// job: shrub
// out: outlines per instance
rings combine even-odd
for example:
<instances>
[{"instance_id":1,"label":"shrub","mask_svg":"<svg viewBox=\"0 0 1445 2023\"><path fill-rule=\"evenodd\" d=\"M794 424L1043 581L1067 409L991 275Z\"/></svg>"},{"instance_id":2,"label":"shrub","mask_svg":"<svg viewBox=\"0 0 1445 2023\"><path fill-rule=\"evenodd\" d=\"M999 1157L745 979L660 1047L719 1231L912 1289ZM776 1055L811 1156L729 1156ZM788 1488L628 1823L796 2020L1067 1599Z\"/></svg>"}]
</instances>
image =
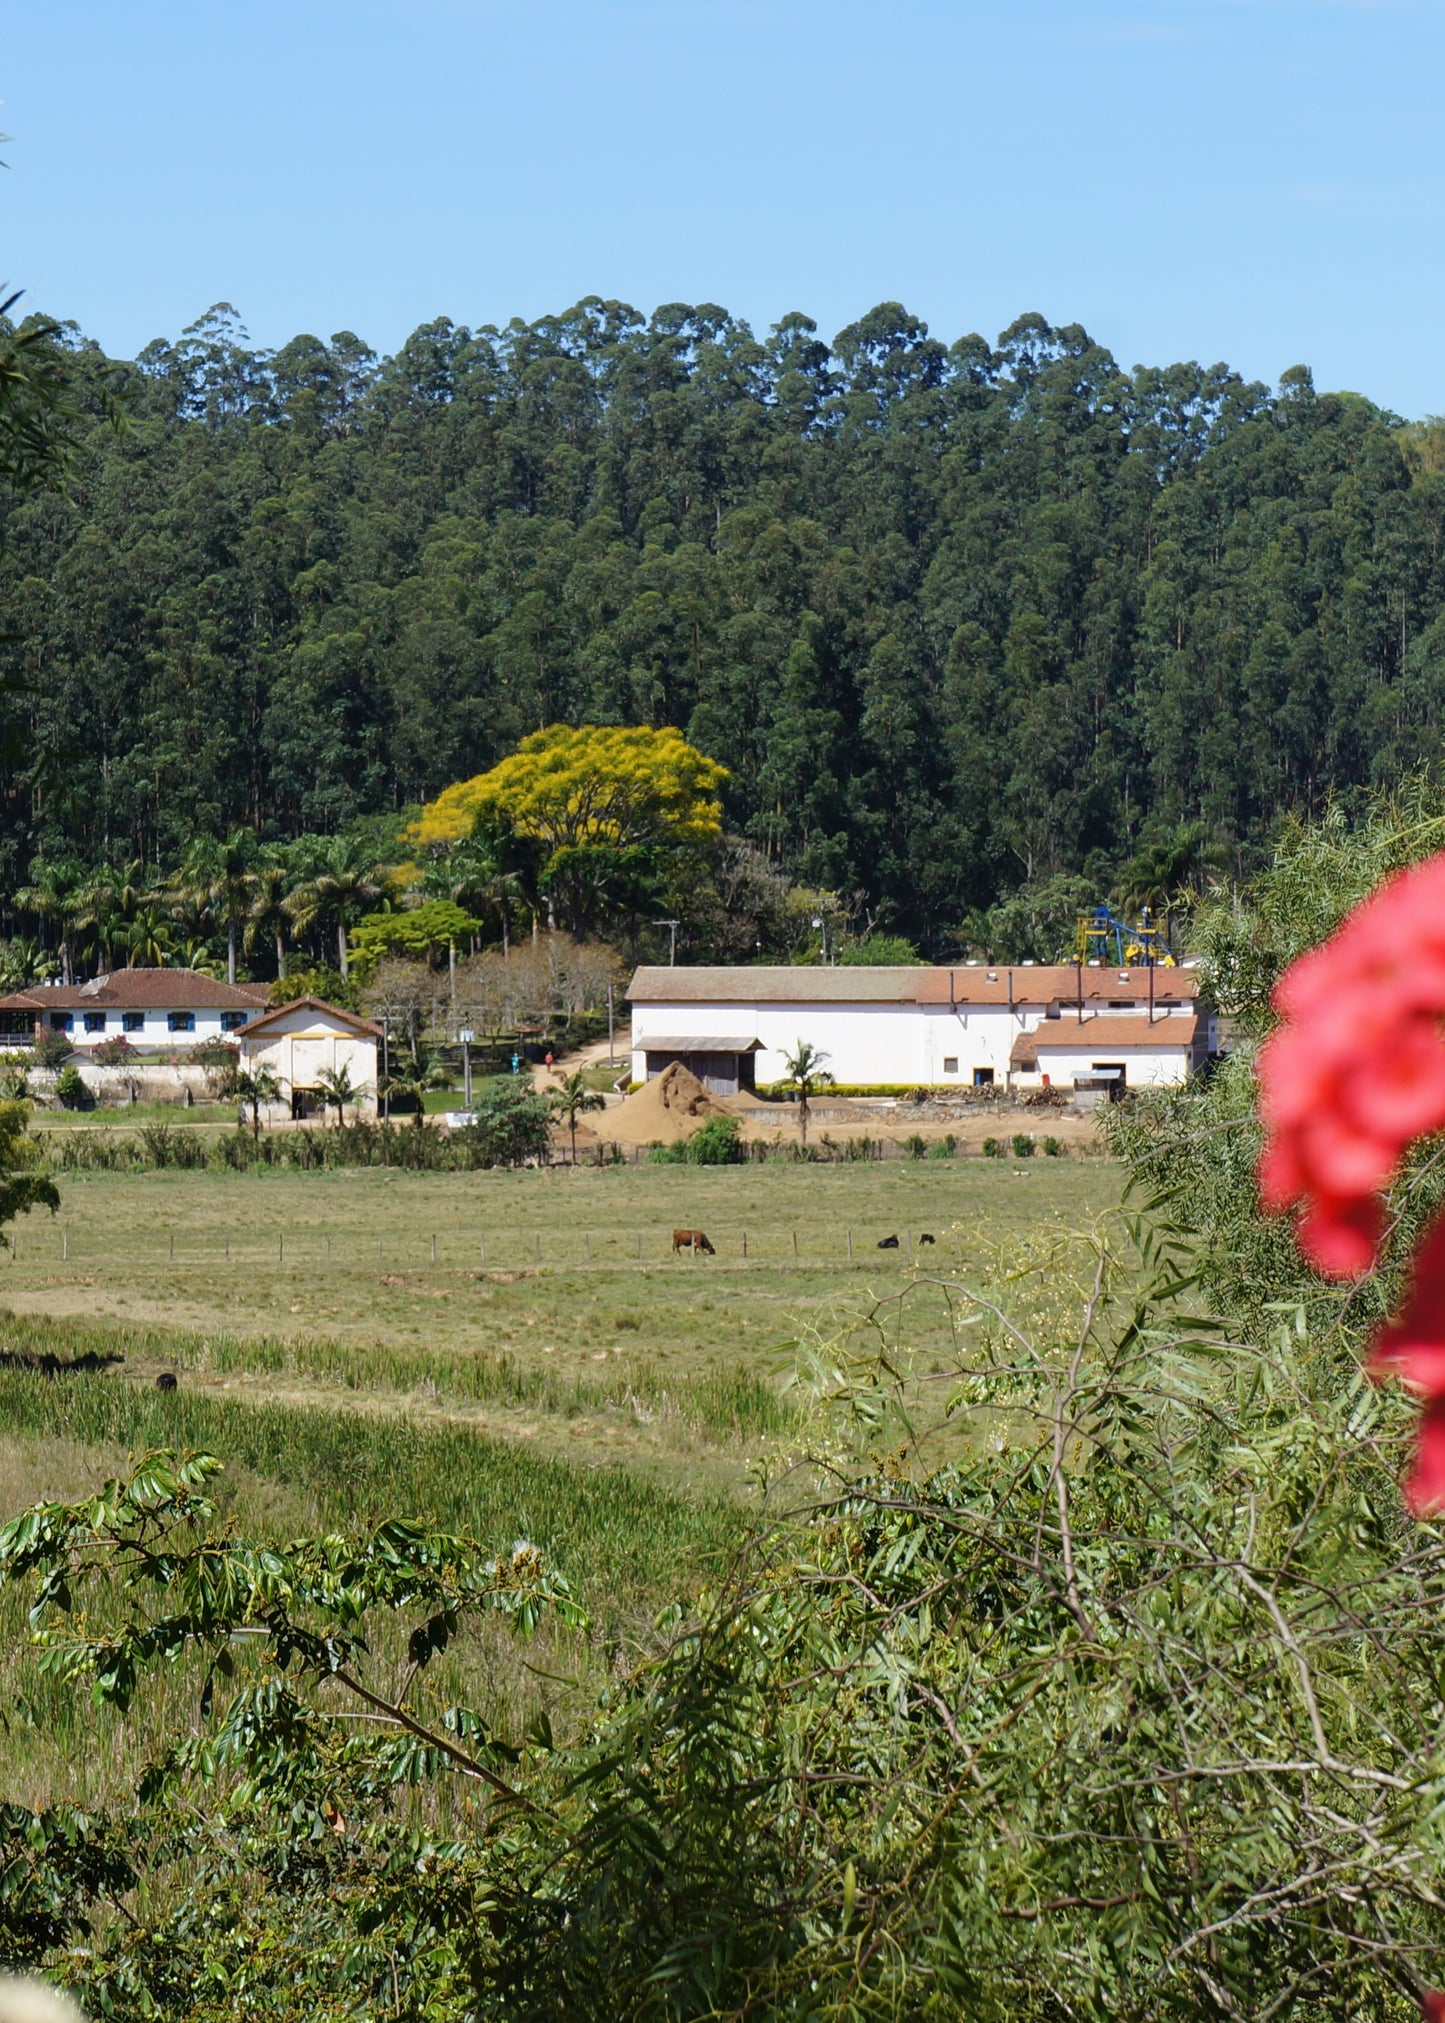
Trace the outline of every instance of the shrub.
<instances>
[{"instance_id":1,"label":"shrub","mask_svg":"<svg viewBox=\"0 0 1445 2023\"><path fill-rule=\"evenodd\" d=\"M357 992L350 980L343 980L338 970L318 965L293 970L270 986L267 997L268 1004L274 1007L307 996L316 997L347 1010L357 1010Z\"/></svg>"},{"instance_id":2,"label":"shrub","mask_svg":"<svg viewBox=\"0 0 1445 2023\"><path fill-rule=\"evenodd\" d=\"M62 1107L69 1109L80 1109L90 1107L92 1100L90 1093L77 1067L69 1063L61 1069L55 1084L55 1097Z\"/></svg>"},{"instance_id":3,"label":"shrub","mask_svg":"<svg viewBox=\"0 0 1445 2023\"><path fill-rule=\"evenodd\" d=\"M1005 1150L1001 1141L994 1137L990 1136L983 1140L981 1149L983 1157L992 1158L1001 1158L1005 1156Z\"/></svg>"},{"instance_id":4,"label":"shrub","mask_svg":"<svg viewBox=\"0 0 1445 2023\"><path fill-rule=\"evenodd\" d=\"M1011 1147L1015 1157L1021 1159L1029 1158L1034 1156L1035 1146L1033 1139L1025 1134L1016 1132L1011 1139Z\"/></svg>"},{"instance_id":5,"label":"shrub","mask_svg":"<svg viewBox=\"0 0 1445 2023\"><path fill-rule=\"evenodd\" d=\"M929 1156L932 1159L950 1160L955 1154L957 1143L957 1139L954 1133L948 1133L930 1149Z\"/></svg>"},{"instance_id":6,"label":"shrub","mask_svg":"<svg viewBox=\"0 0 1445 2023\"><path fill-rule=\"evenodd\" d=\"M1055 1136L1046 1136L1042 1141L1042 1149L1046 1158L1060 1158L1064 1152L1064 1144Z\"/></svg>"},{"instance_id":7,"label":"shrub","mask_svg":"<svg viewBox=\"0 0 1445 2023\"><path fill-rule=\"evenodd\" d=\"M159 1171L167 1168L197 1169L207 1165L206 1147L199 1135L192 1130L175 1128L165 1122L145 1125L139 1136L145 1159Z\"/></svg>"},{"instance_id":8,"label":"shrub","mask_svg":"<svg viewBox=\"0 0 1445 2023\"><path fill-rule=\"evenodd\" d=\"M189 1050L185 1057L186 1064L205 1069L208 1090L216 1100L226 1100L234 1094L240 1067L239 1050L235 1044L218 1038L212 1038L200 1042Z\"/></svg>"},{"instance_id":9,"label":"shrub","mask_svg":"<svg viewBox=\"0 0 1445 2023\"><path fill-rule=\"evenodd\" d=\"M688 1163L706 1166L742 1164L746 1156L741 1141L741 1129L738 1119L728 1115L720 1115L710 1119L689 1137L684 1148Z\"/></svg>"},{"instance_id":10,"label":"shrub","mask_svg":"<svg viewBox=\"0 0 1445 2023\"><path fill-rule=\"evenodd\" d=\"M544 1097L537 1094L529 1080L505 1075L484 1082L473 1106L474 1122L452 1136L463 1162L479 1167L516 1166L531 1158L546 1162L550 1146L551 1109ZM423 1137L428 1134L412 1131L413 1136Z\"/></svg>"},{"instance_id":11,"label":"shrub","mask_svg":"<svg viewBox=\"0 0 1445 2023\"><path fill-rule=\"evenodd\" d=\"M914 1133L904 1140L904 1148L908 1157L915 1160L923 1160L927 1155L928 1148L926 1142L920 1134Z\"/></svg>"},{"instance_id":12,"label":"shrub","mask_svg":"<svg viewBox=\"0 0 1445 2023\"><path fill-rule=\"evenodd\" d=\"M32 1051L36 1064L45 1068L59 1068L70 1059L75 1050L68 1034L50 1027L37 1026L32 1042Z\"/></svg>"},{"instance_id":13,"label":"shrub","mask_svg":"<svg viewBox=\"0 0 1445 2023\"><path fill-rule=\"evenodd\" d=\"M29 1098L29 1072L23 1061L10 1061L0 1072L0 1098L10 1101L23 1101Z\"/></svg>"},{"instance_id":14,"label":"shrub","mask_svg":"<svg viewBox=\"0 0 1445 2023\"><path fill-rule=\"evenodd\" d=\"M97 1064L110 1067L120 1067L139 1061L139 1052L123 1034L117 1034L98 1043L93 1049L92 1057Z\"/></svg>"},{"instance_id":15,"label":"shrub","mask_svg":"<svg viewBox=\"0 0 1445 2023\"><path fill-rule=\"evenodd\" d=\"M667 1145L655 1140L647 1149L646 1160L647 1164L681 1164L686 1160L683 1144Z\"/></svg>"}]
</instances>

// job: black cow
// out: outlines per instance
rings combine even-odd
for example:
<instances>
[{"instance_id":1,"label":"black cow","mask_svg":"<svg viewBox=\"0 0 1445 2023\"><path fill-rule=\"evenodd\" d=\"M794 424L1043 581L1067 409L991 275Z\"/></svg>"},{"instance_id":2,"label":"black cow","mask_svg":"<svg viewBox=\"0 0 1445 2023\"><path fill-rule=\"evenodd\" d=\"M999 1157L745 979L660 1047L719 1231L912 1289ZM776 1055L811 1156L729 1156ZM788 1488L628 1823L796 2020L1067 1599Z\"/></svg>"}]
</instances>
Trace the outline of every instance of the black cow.
<instances>
[{"instance_id":1,"label":"black cow","mask_svg":"<svg viewBox=\"0 0 1445 2023\"><path fill-rule=\"evenodd\" d=\"M884 1238L878 1242L877 1247L881 1250L899 1248L899 1237L895 1234Z\"/></svg>"},{"instance_id":2,"label":"black cow","mask_svg":"<svg viewBox=\"0 0 1445 2023\"><path fill-rule=\"evenodd\" d=\"M920 1246L935 1244L935 1237L929 1233L922 1233L919 1239Z\"/></svg>"}]
</instances>

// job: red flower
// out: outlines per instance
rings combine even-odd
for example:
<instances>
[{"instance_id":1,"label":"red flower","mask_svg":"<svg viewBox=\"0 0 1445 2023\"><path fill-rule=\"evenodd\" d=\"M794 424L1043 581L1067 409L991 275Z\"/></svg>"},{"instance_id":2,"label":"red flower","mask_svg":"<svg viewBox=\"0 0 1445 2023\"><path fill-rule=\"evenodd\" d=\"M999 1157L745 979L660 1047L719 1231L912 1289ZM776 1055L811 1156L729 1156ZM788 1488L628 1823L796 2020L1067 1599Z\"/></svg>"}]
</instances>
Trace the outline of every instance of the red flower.
<instances>
[{"instance_id":1,"label":"red flower","mask_svg":"<svg viewBox=\"0 0 1445 2023\"><path fill-rule=\"evenodd\" d=\"M1428 2023L1445 2023L1445 1994L1438 1991L1427 1991L1420 1996L1421 2011Z\"/></svg>"},{"instance_id":2,"label":"red flower","mask_svg":"<svg viewBox=\"0 0 1445 2023\"><path fill-rule=\"evenodd\" d=\"M1296 1233L1301 1250L1323 1274L1355 1278L1374 1264L1383 1226L1381 1195L1414 1140L1445 1127L1445 855L1394 876L1349 915L1329 941L1293 963L1273 993L1282 1023L1261 1050L1259 1111L1267 1133L1258 1171L1261 1202L1272 1213L1302 1207ZM1397 1377L1424 1399L1416 1464L1406 1495L1419 1515L1445 1509L1445 1223L1444 1217L1422 1241L1404 1308L1376 1337L1369 1360L1372 1375Z\"/></svg>"}]
</instances>

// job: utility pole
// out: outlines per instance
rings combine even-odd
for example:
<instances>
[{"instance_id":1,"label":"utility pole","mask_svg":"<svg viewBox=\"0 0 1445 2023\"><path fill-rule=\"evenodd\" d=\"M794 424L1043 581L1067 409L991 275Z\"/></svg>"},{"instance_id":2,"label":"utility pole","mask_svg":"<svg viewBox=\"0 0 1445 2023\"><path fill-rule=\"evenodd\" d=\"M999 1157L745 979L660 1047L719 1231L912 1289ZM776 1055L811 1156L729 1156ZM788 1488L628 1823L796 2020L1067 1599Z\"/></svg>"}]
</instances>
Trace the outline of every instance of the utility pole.
<instances>
[{"instance_id":1,"label":"utility pole","mask_svg":"<svg viewBox=\"0 0 1445 2023\"><path fill-rule=\"evenodd\" d=\"M651 924L668 927L670 931L670 949L669 966L675 966L676 934L679 923L678 919L656 919Z\"/></svg>"},{"instance_id":2,"label":"utility pole","mask_svg":"<svg viewBox=\"0 0 1445 2023\"><path fill-rule=\"evenodd\" d=\"M827 920L822 916L814 916L812 920L812 926L820 931L822 939L822 960L823 966L828 966Z\"/></svg>"},{"instance_id":3,"label":"utility pole","mask_svg":"<svg viewBox=\"0 0 1445 2023\"><path fill-rule=\"evenodd\" d=\"M607 998L609 1045L608 1066L615 1066L614 1021L614 986L610 981L607 986Z\"/></svg>"},{"instance_id":4,"label":"utility pole","mask_svg":"<svg viewBox=\"0 0 1445 2023\"><path fill-rule=\"evenodd\" d=\"M464 1109L470 1113L472 1106L472 1077L470 1057L470 1046L474 1038L474 1031L469 1028L462 1028L457 1035L462 1047L464 1086Z\"/></svg>"}]
</instances>

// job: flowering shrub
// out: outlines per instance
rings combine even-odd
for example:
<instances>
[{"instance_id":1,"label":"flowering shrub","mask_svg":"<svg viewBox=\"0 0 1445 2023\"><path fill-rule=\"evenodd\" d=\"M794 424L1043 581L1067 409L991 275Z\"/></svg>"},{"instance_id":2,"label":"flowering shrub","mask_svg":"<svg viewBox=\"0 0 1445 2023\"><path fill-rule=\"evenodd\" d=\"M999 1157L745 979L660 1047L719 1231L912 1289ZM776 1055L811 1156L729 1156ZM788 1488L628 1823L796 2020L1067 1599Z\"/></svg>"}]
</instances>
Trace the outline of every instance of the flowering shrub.
<instances>
[{"instance_id":1,"label":"flowering shrub","mask_svg":"<svg viewBox=\"0 0 1445 2023\"><path fill-rule=\"evenodd\" d=\"M1258 1167L1261 1201L1276 1213L1303 1206L1296 1239L1319 1271L1344 1280L1362 1275L1375 1262L1384 1230L1383 1192L1413 1141L1445 1126L1445 854L1395 875L1350 914L1329 941L1294 962L1277 984L1272 1000L1283 1021L1263 1046L1259 1063L1260 1113L1268 1134ZM1415 1257L1411 1287L1402 1310L1374 1337L1369 1368L1376 1377L1395 1375L1423 1399L1416 1464L1406 1494L1417 1515L1445 1510L1445 1225L1444 1219L1429 1229Z\"/></svg>"}]
</instances>

